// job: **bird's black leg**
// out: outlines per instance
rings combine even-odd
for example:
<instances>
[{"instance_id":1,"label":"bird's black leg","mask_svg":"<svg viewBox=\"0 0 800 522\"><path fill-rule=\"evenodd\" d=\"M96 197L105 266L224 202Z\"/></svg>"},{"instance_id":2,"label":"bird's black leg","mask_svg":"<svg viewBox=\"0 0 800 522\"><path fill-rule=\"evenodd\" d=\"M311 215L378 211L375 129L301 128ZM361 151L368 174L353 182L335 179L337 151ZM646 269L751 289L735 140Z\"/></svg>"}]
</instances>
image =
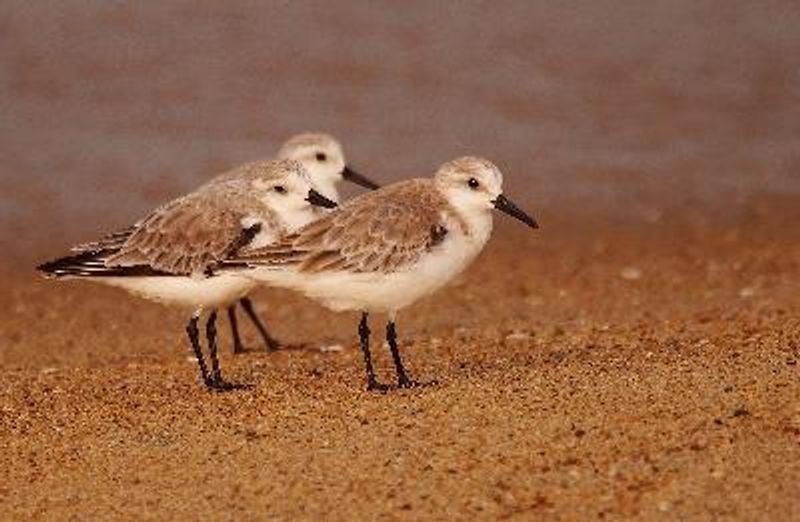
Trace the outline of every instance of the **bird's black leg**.
<instances>
[{"instance_id":1,"label":"bird's black leg","mask_svg":"<svg viewBox=\"0 0 800 522\"><path fill-rule=\"evenodd\" d=\"M249 298L245 297L240 299L240 303L261 335L266 347L267 351L275 351L280 349L280 343L269 334L266 328L260 320L254 309L252 302Z\"/></svg>"},{"instance_id":2,"label":"bird's black leg","mask_svg":"<svg viewBox=\"0 0 800 522\"><path fill-rule=\"evenodd\" d=\"M222 376L218 357L216 321L217 314L216 310L212 310L206 322L206 333L209 352L211 363L210 388L219 391L227 391L235 388L235 386L225 381Z\"/></svg>"},{"instance_id":3,"label":"bird's black leg","mask_svg":"<svg viewBox=\"0 0 800 522\"><path fill-rule=\"evenodd\" d=\"M367 390L372 391L386 391L389 387L379 383L376 378L373 366L369 347L370 337L370 331L368 325L368 314L364 311L359 324L358 331L360 339L360 343L365 365L367 380Z\"/></svg>"},{"instance_id":4,"label":"bird's black leg","mask_svg":"<svg viewBox=\"0 0 800 522\"><path fill-rule=\"evenodd\" d=\"M420 383L409 378L407 374L401 359L398 348L397 343L396 327L394 321L390 320L387 324L386 329L386 338L389 345L396 371L399 388L410 388L421 385Z\"/></svg>"},{"instance_id":5,"label":"bird's black leg","mask_svg":"<svg viewBox=\"0 0 800 522\"><path fill-rule=\"evenodd\" d=\"M236 354L241 353L246 351L244 346L241 340L239 331L238 327L238 323L236 315L236 309L235 305L228 307L227 311L233 340L233 353Z\"/></svg>"},{"instance_id":6,"label":"bird's black leg","mask_svg":"<svg viewBox=\"0 0 800 522\"><path fill-rule=\"evenodd\" d=\"M193 315L187 325L186 330L200 370L202 380L206 387L211 388L212 384L211 378L209 376L207 367L203 356L201 347L199 343L199 331L197 325L199 319L199 315Z\"/></svg>"}]
</instances>

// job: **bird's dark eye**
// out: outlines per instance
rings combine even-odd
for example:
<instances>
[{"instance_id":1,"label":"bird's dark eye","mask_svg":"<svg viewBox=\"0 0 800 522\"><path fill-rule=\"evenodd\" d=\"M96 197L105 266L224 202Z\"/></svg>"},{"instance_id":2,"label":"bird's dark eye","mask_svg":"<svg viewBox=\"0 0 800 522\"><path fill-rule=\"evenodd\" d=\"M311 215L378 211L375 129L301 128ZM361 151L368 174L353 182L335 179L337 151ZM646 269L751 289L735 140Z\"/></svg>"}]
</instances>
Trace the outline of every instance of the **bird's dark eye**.
<instances>
[{"instance_id":1,"label":"bird's dark eye","mask_svg":"<svg viewBox=\"0 0 800 522\"><path fill-rule=\"evenodd\" d=\"M473 178L470 178L468 181L468 186L472 189L474 190L478 188L479 187L479 183L477 179Z\"/></svg>"},{"instance_id":2,"label":"bird's dark eye","mask_svg":"<svg viewBox=\"0 0 800 522\"><path fill-rule=\"evenodd\" d=\"M327 157L325 153L319 152L317 153L316 154L316 159L321 162L322 162L326 161Z\"/></svg>"},{"instance_id":3,"label":"bird's dark eye","mask_svg":"<svg viewBox=\"0 0 800 522\"><path fill-rule=\"evenodd\" d=\"M287 191L285 187L283 186L275 186L274 189L274 191L280 194L285 194Z\"/></svg>"}]
</instances>

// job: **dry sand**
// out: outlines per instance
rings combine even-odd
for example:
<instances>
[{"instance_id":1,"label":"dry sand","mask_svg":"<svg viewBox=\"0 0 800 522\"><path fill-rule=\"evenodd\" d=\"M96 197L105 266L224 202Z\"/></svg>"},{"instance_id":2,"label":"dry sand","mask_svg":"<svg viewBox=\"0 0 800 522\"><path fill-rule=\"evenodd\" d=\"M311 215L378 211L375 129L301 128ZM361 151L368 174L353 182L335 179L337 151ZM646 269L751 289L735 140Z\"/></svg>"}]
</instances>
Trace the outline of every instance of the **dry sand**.
<instances>
[{"instance_id":1,"label":"dry sand","mask_svg":"<svg viewBox=\"0 0 800 522\"><path fill-rule=\"evenodd\" d=\"M679 226L656 225L644 230L580 232L545 223L539 234L505 222L479 261L452 286L401 315L400 330L406 361L416 378L440 380L438 386L380 394L365 392L353 315L334 315L286 292L263 293L257 301L276 334L299 349L232 356L226 333L223 366L230 379L255 385L253 390L222 394L202 390L182 332L182 314L97 285L43 281L23 269L3 271L0 404L0 465L4 471L0 499L5 518L289 519L552 518L791 519L800 515L800 246L788 223ZM378 345L375 349L384 381L393 374L387 353ZM323 352L318 347L334 344L343 350ZM372 331L383 330L377 317Z\"/></svg>"}]
</instances>

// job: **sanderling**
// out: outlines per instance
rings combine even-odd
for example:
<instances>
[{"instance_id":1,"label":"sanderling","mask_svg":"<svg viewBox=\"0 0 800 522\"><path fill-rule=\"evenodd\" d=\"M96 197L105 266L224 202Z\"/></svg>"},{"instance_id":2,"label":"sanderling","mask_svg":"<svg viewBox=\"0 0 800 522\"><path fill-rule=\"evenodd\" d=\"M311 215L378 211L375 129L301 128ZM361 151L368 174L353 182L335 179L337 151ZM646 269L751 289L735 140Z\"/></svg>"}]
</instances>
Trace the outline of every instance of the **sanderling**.
<instances>
[{"instance_id":1,"label":"sanderling","mask_svg":"<svg viewBox=\"0 0 800 522\"><path fill-rule=\"evenodd\" d=\"M432 178L403 181L357 197L267 247L245 248L220 266L219 271L244 274L266 284L294 289L336 311L354 310L362 313L358 329L366 371L368 390L386 390L375 377L369 346L368 314L372 312L388 313L386 337L394 363L399 388L407 388L419 384L408 377L398 351L395 321L398 311L443 286L466 267L480 252L490 236L493 224L491 209L500 210L537 229L537 223L501 193L502 175L496 166L487 160L471 157L464 157L443 164Z\"/></svg>"},{"instance_id":2,"label":"sanderling","mask_svg":"<svg viewBox=\"0 0 800 522\"><path fill-rule=\"evenodd\" d=\"M303 164L310 175L314 187L330 200L338 203L339 199L337 185L343 181L348 181L370 189L379 188L376 184L347 165L341 144L332 136L322 133L304 133L293 136L284 143L278 153L278 158L296 160ZM252 301L245 295L238 301L260 334L268 351L273 351L279 349L279 344L269 332L256 313ZM227 311L234 345L234 354L245 351L239 332L235 302ZM215 177L209 183L215 183L236 178L240 174L235 170Z\"/></svg>"},{"instance_id":3,"label":"sanderling","mask_svg":"<svg viewBox=\"0 0 800 522\"><path fill-rule=\"evenodd\" d=\"M50 277L89 279L120 287L145 298L192 309L186 330L197 360L203 382L209 389L224 390L233 387L222 378L218 361L216 339L216 308L227 306L248 293L255 286L251 280L231 273L209 278L210 267L246 246L266 246L294 228L318 217L317 206L332 208L337 205L315 190L302 164L291 160L252 162L237 169L238 175L229 180L210 185L165 204L131 227L93 242L80 245L73 254L41 265L37 268ZM199 342L198 322L203 311L209 311L206 328L211 371L206 366Z\"/></svg>"}]
</instances>

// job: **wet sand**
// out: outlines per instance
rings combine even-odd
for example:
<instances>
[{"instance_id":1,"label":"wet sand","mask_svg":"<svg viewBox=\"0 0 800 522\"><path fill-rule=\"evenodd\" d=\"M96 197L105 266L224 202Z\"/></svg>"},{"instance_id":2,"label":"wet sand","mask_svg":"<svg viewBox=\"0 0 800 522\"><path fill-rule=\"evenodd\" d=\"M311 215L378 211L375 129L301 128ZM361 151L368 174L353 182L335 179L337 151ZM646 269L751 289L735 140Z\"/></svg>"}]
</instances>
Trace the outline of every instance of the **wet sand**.
<instances>
[{"instance_id":1,"label":"wet sand","mask_svg":"<svg viewBox=\"0 0 800 522\"><path fill-rule=\"evenodd\" d=\"M561 518L677 518L790 519L800 513L800 248L786 222L657 227L641 230L600 229L558 236L547 224L536 234L504 222L480 260L452 286L400 315L400 335L406 360L415 378L439 380L435 386L383 394L365 392L353 314L332 314L287 292L259 293L258 305L278 336L296 349L270 354L257 351L233 357L225 326L223 369L233 381L255 385L254 389L224 394L203 391L181 330L186 319L178 312L128 297L121 291L88 284L43 282L27 271L4 270L0 325L4 377L0 385L0 463L4 471L0 500L8 517L280 519ZM387 351L379 345L382 325L378 316L371 325L380 374L388 382L393 373ZM248 330L247 341L255 348L256 334Z\"/></svg>"}]
</instances>

